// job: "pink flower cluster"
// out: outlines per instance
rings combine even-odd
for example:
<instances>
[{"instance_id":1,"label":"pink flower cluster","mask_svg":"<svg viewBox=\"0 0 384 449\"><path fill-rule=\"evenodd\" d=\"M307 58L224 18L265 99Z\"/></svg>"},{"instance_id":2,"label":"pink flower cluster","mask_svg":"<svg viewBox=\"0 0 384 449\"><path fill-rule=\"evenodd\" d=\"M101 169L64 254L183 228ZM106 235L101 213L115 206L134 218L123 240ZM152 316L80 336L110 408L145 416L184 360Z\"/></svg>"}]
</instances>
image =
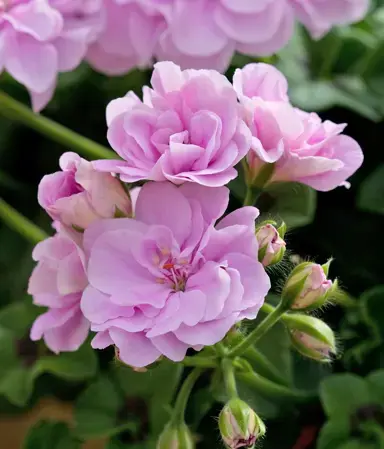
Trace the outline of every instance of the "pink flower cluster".
<instances>
[{"instance_id":1,"label":"pink flower cluster","mask_svg":"<svg viewBox=\"0 0 384 449\"><path fill-rule=\"evenodd\" d=\"M84 58L96 69L110 75L124 74L134 67L150 67L154 60L172 60L184 68L210 68L223 71L227 68L235 51L256 56L269 55L281 49L289 40L292 34L295 17L307 27L315 38L321 37L334 25L353 23L363 18L369 8L369 0L136 0L0 0L0 72L5 69L30 92L34 109L38 111L44 107L53 95L58 73L74 70Z\"/></svg>"},{"instance_id":2,"label":"pink flower cluster","mask_svg":"<svg viewBox=\"0 0 384 449\"><path fill-rule=\"evenodd\" d=\"M221 218L228 207L229 190L224 186L238 174L234 167L243 157L248 159L249 174L256 177L260 166L271 164L271 182L282 179L304 182L320 190L329 190L343 183L362 163L362 151L354 140L341 134L344 126L321 121L319 117L293 108L289 103L286 80L275 68L264 64L254 64L236 72L233 85L219 72L204 70L182 70L172 62L162 62L155 66L151 88L145 87L143 101L131 93L112 102L107 108L108 138L122 160L87 162L74 153L65 153L60 160L61 171L44 177L39 186L38 198L41 205L53 219L57 234L36 246L33 256L38 263L30 279L29 290L36 304L48 307L48 311L39 317L32 328L31 339L43 338L52 351L75 350L84 342L89 329L96 333L91 346L101 349L114 344L121 361L141 368L164 356L175 361L182 361L189 347L197 350L220 341L234 324L244 319L254 319L270 287L270 282L259 257L258 237L264 247L267 243L255 234L256 207L243 207ZM128 191L124 182L132 182L148 180L142 188Z\"/></svg>"}]
</instances>

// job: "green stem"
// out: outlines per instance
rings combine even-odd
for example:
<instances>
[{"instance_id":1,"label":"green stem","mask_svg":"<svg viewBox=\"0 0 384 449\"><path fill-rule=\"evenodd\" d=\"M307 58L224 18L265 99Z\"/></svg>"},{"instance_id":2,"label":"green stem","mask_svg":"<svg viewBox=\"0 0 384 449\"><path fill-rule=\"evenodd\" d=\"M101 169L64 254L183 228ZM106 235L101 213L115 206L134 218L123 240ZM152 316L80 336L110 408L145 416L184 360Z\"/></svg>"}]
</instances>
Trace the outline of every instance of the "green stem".
<instances>
[{"instance_id":1,"label":"green stem","mask_svg":"<svg viewBox=\"0 0 384 449\"><path fill-rule=\"evenodd\" d=\"M191 367L210 368L216 368L218 365L216 358L212 357L206 357L194 356L192 357L185 357L181 363L185 366Z\"/></svg>"},{"instance_id":2,"label":"green stem","mask_svg":"<svg viewBox=\"0 0 384 449\"><path fill-rule=\"evenodd\" d=\"M11 228L19 233L28 240L35 244L47 238L48 236L44 231L37 226L0 198L0 218L5 223Z\"/></svg>"},{"instance_id":3,"label":"green stem","mask_svg":"<svg viewBox=\"0 0 384 449\"><path fill-rule=\"evenodd\" d=\"M236 377L256 390L261 394L270 397L281 398L285 398L295 400L301 402L307 401L312 399L316 396L312 393L302 391L286 387L275 383L255 373L249 372L236 372Z\"/></svg>"},{"instance_id":4,"label":"green stem","mask_svg":"<svg viewBox=\"0 0 384 449\"><path fill-rule=\"evenodd\" d=\"M196 381L202 373L203 369L199 368L195 368L189 375L184 382L180 390L176 400L171 421L176 425L183 423L185 419L185 410L187 405L188 399Z\"/></svg>"},{"instance_id":5,"label":"green stem","mask_svg":"<svg viewBox=\"0 0 384 449\"><path fill-rule=\"evenodd\" d=\"M259 368L268 374L268 378L278 383L283 385L287 385L287 381L280 373L277 369L262 353L258 351L252 345L244 352L243 356L250 361L253 362L256 367L256 371Z\"/></svg>"},{"instance_id":6,"label":"green stem","mask_svg":"<svg viewBox=\"0 0 384 449\"><path fill-rule=\"evenodd\" d=\"M245 198L243 204L243 206L254 206L257 200L261 194L262 192L262 190L255 188L251 186L248 186L247 189Z\"/></svg>"},{"instance_id":7,"label":"green stem","mask_svg":"<svg viewBox=\"0 0 384 449\"><path fill-rule=\"evenodd\" d=\"M226 390L230 399L237 398L238 394L236 384L235 372L232 360L225 357L222 361L222 368L224 380L226 388Z\"/></svg>"},{"instance_id":8,"label":"green stem","mask_svg":"<svg viewBox=\"0 0 384 449\"><path fill-rule=\"evenodd\" d=\"M273 312L268 315L245 339L229 352L228 357L234 357L242 355L247 348L254 344L274 325L281 319L282 315L286 312L286 309L281 302L273 311Z\"/></svg>"},{"instance_id":9,"label":"green stem","mask_svg":"<svg viewBox=\"0 0 384 449\"><path fill-rule=\"evenodd\" d=\"M90 158L97 159L108 159L117 158L116 154L103 146L70 130L63 126L41 115L33 113L33 111L8 95L0 91L0 114L9 119L21 123L54 140L62 144L69 149L74 150Z\"/></svg>"}]
</instances>

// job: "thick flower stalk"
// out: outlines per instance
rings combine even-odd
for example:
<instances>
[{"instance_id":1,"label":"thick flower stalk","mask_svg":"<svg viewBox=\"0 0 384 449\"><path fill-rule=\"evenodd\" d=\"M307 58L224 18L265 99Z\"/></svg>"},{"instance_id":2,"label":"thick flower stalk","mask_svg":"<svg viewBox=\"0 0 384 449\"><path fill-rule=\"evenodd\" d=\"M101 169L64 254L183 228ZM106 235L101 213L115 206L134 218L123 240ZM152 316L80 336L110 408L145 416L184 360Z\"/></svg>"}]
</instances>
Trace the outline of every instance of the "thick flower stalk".
<instances>
[{"instance_id":1,"label":"thick flower stalk","mask_svg":"<svg viewBox=\"0 0 384 449\"><path fill-rule=\"evenodd\" d=\"M243 319L254 319L270 287L270 283L261 263L257 261L258 246L254 233L255 219L258 214L257 208L247 207L237 210L215 224L227 207L229 192L225 187L214 189L188 183L179 187L165 183L148 183L140 190L135 209L135 219L114 219L95 222L86 229L84 235L84 247L87 259L87 272L89 284L82 297L81 308L86 318L92 322L91 327L97 334L92 343L93 347L101 349L114 344L118 349L120 359L127 364L138 367L146 366L163 355L174 361L181 361L190 347L198 350L207 345L212 345L222 340L232 326Z\"/></svg>"}]
</instances>

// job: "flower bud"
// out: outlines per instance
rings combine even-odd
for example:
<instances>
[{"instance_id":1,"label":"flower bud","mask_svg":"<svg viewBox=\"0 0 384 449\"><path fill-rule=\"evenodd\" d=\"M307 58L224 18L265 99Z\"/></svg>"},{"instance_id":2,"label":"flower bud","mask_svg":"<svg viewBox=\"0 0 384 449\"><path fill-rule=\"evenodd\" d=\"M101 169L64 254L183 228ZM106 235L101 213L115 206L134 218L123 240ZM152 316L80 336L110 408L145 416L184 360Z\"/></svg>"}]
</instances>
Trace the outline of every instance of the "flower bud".
<instances>
[{"instance_id":1,"label":"flower bud","mask_svg":"<svg viewBox=\"0 0 384 449\"><path fill-rule=\"evenodd\" d=\"M243 401L237 398L230 400L224 407L221 412L219 418L219 426L222 438L225 444L228 449L253 448L258 438L264 435L266 430L264 424L252 408L251 408Z\"/></svg>"},{"instance_id":2,"label":"flower bud","mask_svg":"<svg viewBox=\"0 0 384 449\"><path fill-rule=\"evenodd\" d=\"M276 264L281 261L284 256L286 248L286 244L283 238L286 230L286 226L284 222L278 229L275 228L276 222L267 222L256 229L256 235L259 245L258 260L265 266L270 266Z\"/></svg>"},{"instance_id":3,"label":"flower bud","mask_svg":"<svg viewBox=\"0 0 384 449\"><path fill-rule=\"evenodd\" d=\"M336 354L336 343L334 334L331 328L324 322L317 318L305 315L293 314L286 314L286 323L289 329L292 343L296 350L306 357L325 363L330 361L333 354Z\"/></svg>"},{"instance_id":4,"label":"flower bud","mask_svg":"<svg viewBox=\"0 0 384 449\"><path fill-rule=\"evenodd\" d=\"M195 444L192 435L189 429L185 423L177 425L170 423L165 427L158 440L156 448L159 449L195 449Z\"/></svg>"},{"instance_id":5,"label":"flower bud","mask_svg":"<svg viewBox=\"0 0 384 449\"><path fill-rule=\"evenodd\" d=\"M320 307L327 301L331 294L337 287L337 283L327 279L328 271L331 260L324 265L320 265L309 262L305 262L298 265L292 272L288 278L282 292L282 299L291 309L300 310L312 310Z\"/></svg>"}]
</instances>

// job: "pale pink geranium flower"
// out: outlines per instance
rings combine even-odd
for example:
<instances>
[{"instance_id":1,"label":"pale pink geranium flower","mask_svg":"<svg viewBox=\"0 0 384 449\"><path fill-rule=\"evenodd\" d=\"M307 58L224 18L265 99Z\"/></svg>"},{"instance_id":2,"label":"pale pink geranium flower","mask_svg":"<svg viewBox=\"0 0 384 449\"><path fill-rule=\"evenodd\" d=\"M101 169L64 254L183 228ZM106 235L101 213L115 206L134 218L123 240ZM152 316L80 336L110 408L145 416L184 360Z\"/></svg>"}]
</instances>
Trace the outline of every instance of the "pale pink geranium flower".
<instances>
[{"instance_id":1,"label":"pale pink geranium flower","mask_svg":"<svg viewBox=\"0 0 384 449\"><path fill-rule=\"evenodd\" d=\"M144 87L144 99L143 103L134 93L129 92L126 97L112 101L107 107L108 139L113 148L123 160L94 162L95 169L118 173L123 181L130 182L146 179L157 181L169 180L177 185L188 181L216 187L224 185L238 175L234 167L248 152L251 137L249 129L241 118L241 114L234 89L227 79L216 71L196 70L181 71L179 67L170 62L156 63L152 78L152 89Z\"/></svg>"},{"instance_id":2,"label":"pale pink geranium flower","mask_svg":"<svg viewBox=\"0 0 384 449\"><path fill-rule=\"evenodd\" d=\"M340 185L345 185L347 179L362 165L363 155L360 147L356 141L350 137L342 134L346 124L336 124L328 120L323 122L317 114L305 112L292 106L289 102L287 95L287 84L282 74L271 66L256 64L251 64L241 69L237 69L234 76L234 86L243 108L244 118L252 133L252 140L251 149L247 157L249 167L252 178L256 178L262 166L268 163L273 163L274 167L270 182L285 181L297 181L321 191L327 191L335 188Z\"/></svg>"},{"instance_id":3,"label":"pale pink geranium flower","mask_svg":"<svg viewBox=\"0 0 384 449\"><path fill-rule=\"evenodd\" d=\"M136 67L144 68L152 66L155 48L157 46L160 34L167 27L163 14L149 2L145 4L135 0L104 0L104 27L98 38L90 47L87 54L87 60L98 71L111 75L121 75Z\"/></svg>"},{"instance_id":4,"label":"pale pink geranium flower","mask_svg":"<svg viewBox=\"0 0 384 449\"><path fill-rule=\"evenodd\" d=\"M235 323L245 318L254 319L270 287L270 281L258 259L258 247L254 229L258 210L252 207L244 207L230 214L214 225L227 208L229 193L228 188L210 188L188 182L179 187L167 182L151 183L143 185L136 204L135 219L126 218L97 221L87 228L84 234L84 246L88 264L87 272L89 283L82 298L81 307L84 314L91 322L91 327L97 334L92 343L92 347L101 349L113 344L117 347L120 359L127 364L138 367L146 366L162 355L174 361L179 361L183 359L189 346L196 349L219 342Z\"/></svg>"},{"instance_id":5,"label":"pale pink geranium flower","mask_svg":"<svg viewBox=\"0 0 384 449\"><path fill-rule=\"evenodd\" d=\"M0 72L4 69L15 79L26 87L30 93L34 110L39 111L49 102L55 89L58 73L74 70L85 56L89 43L95 38L101 27L101 0L81 2L73 0L0 0Z\"/></svg>"},{"instance_id":6,"label":"pale pink geranium flower","mask_svg":"<svg viewBox=\"0 0 384 449\"><path fill-rule=\"evenodd\" d=\"M61 155L60 162L61 171L44 176L39 185L38 198L39 203L53 219L69 227L75 226L84 229L95 220L103 218L112 218L116 214L130 216L132 212L131 200L118 179L110 174L98 172L92 168L92 164L74 153L69 152Z\"/></svg>"},{"instance_id":7,"label":"pale pink geranium flower","mask_svg":"<svg viewBox=\"0 0 384 449\"><path fill-rule=\"evenodd\" d=\"M80 302L83 291L87 284L82 258L82 251L76 246L74 242L63 233L59 233L39 243L33 251L33 257L38 263L30 277L28 291L33 297L34 303L40 306L48 307L48 311L39 316L34 323L31 330L31 340L37 340L43 338L46 344L53 352L70 351L76 351L86 339L89 329L89 323L80 310Z\"/></svg>"},{"instance_id":8,"label":"pale pink geranium flower","mask_svg":"<svg viewBox=\"0 0 384 449\"><path fill-rule=\"evenodd\" d=\"M292 9L287 0L173 0L172 12L166 17L168 25L159 42L158 57L163 60L168 59L177 63L183 68L208 68L225 71L229 65L235 51L246 54L257 56L269 55L281 49L289 40L292 34L294 19ZM156 4L156 0L151 1Z\"/></svg>"},{"instance_id":9,"label":"pale pink geranium flower","mask_svg":"<svg viewBox=\"0 0 384 449\"><path fill-rule=\"evenodd\" d=\"M319 39L325 35L334 25L347 25L362 20L368 12L371 0L289 0L293 7L297 18L308 28L313 38Z\"/></svg>"}]
</instances>

